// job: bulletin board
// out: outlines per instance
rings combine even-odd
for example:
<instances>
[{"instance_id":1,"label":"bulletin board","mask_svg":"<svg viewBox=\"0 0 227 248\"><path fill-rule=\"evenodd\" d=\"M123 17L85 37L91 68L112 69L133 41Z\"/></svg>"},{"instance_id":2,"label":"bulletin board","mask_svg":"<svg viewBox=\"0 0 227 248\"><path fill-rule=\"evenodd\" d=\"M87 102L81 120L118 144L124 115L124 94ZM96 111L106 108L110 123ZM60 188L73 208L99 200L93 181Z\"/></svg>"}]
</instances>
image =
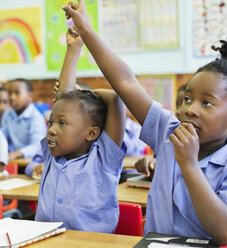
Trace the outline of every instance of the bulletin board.
<instances>
[{"instance_id":1,"label":"bulletin board","mask_svg":"<svg viewBox=\"0 0 227 248\"><path fill-rule=\"evenodd\" d=\"M9 9L0 11L0 64L18 64L33 63L37 61L42 52L41 35L41 7L31 7L33 8Z\"/></svg>"},{"instance_id":2,"label":"bulletin board","mask_svg":"<svg viewBox=\"0 0 227 248\"><path fill-rule=\"evenodd\" d=\"M214 51L211 49L211 45L220 46L219 40L223 39L226 40L227 36L227 0L192 0L193 16L193 44L194 56L196 57L213 56L218 54Z\"/></svg>"},{"instance_id":3,"label":"bulletin board","mask_svg":"<svg viewBox=\"0 0 227 248\"><path fill-rule=\"evenodd\" d=\"M47 69L50 71L58 71L61 69L66 50L66 36L65 36L67 29L67 21L65 18L65 14L61 7L62 5L66 5L68 2L68 0L45 0L46 18L46 49ZM78 70L82 70L97 69L97 66L93 58L85 46L83 46L77 68ZM91 24L95 31L98 31L98 0L89 1L91 0L85 0L86 7L88 15L90 19Z\"/></svg>"},{"instance_id":4,"label":"bulletin board","mask_svg":"<svg viewBox=\"0 0 227 248\"><path fill-rule=\"evenodd\" d=\"M172 111L175 111L175 106L176 86L176 75L160 75L156 76L152 75L147 75L145 76L141 76L137 77L138 80L147 92L155 101L160 102L163 106L163 107Z\"/></svg>"},{"instance_id":5,"label":"bulletin board","mask_svg":"<svg viewBox=\"0 0 227 248\"><path fill-rule=\"evenodd\" d=\"M178 0L102 0L102 27L101 34L106 42L115 50L119 52L124 52L162 49L179 48L178 11Z\"/></svg>"}]
</instances>

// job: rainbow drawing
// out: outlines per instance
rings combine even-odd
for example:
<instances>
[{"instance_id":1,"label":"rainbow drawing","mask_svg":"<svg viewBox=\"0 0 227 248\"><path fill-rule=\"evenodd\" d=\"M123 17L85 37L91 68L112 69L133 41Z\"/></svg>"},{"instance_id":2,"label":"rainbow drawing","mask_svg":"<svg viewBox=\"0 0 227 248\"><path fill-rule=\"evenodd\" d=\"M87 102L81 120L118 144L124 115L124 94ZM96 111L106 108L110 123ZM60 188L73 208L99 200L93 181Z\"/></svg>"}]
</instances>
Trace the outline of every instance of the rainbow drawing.
<instances>
[{"instance_id":1,"label":"rainbow drawing","mask_svg":"<svg viewBox=\"0 0 227 248\"><path fill-rule=\"evenodd\" d=\"M0 63L29 63L34 62L35 58L41 53L41 50L38 42L30 26L24 21L18 18L8 18L0 20Z\"/></svg>"}]
</instances>

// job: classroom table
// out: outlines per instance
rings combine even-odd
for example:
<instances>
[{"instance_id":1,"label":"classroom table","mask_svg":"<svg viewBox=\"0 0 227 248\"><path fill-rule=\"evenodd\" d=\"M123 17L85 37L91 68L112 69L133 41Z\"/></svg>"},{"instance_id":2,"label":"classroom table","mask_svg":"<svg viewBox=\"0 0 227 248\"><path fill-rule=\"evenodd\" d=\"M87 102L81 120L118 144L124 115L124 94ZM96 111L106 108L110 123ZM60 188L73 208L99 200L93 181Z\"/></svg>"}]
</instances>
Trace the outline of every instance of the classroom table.
<instances>
[{"instance_id":1,"label":"classroom table","mask_svg":"<svg viewBox=\"0 0 227 248\"><path fill-rule=\"evenodd\" d=\"M149 191L148 189L131 187L127 186L127 182L123 183L118 185L117 194L118 201L123 202L133 203L141 205L141 207L146 208L147 198L147 196Z\"/></svg>"},{"instance_id":2,"label":"classroom table","mask_svg":"<svg viewBox=\"0 0 227 248\"><path fill-rule=\"evenodd\" d=\"M128 187L126 182L118 185L117 194L118 201L123 202L127 202L131 203L140 204L144 209L146 206L148 191L150 190L140 188ZM3 195L3 198L8 199L26 200L33 201L38 201L39 183L36 184L34 184L27 186L4 191L0 190L0 194ZM25 175L13 175L4 178L13 178L13 177L26 179L31 180L33 180L31 178Z\"/></svg>"},{"instance_id":3,"label":"classroom table","mask_svg":"<svg viewBox=\"0 0 227 248\"><path fill-rule=\"evenodd\" d=\"M19 165L17 166L19 167L26 167L32 160L32 158L17 158L19 159L14 159L9 161L9 163L13 164L12 163Z\"/></svg>"},{"instance_id":4,"label":"classroom table","mask_svg":"<svg viewBox=\"0 0 227 248\"><path fill-rule=\"evenodd\" d=\"M0 194L2 195L4 199L15 199L20 200L37 201L38 199L39 187L39 183L38 183L27 186L18 188L16 188L9 190L0 190ZM1 178L0 179L1 180L12 178L20 178L29 180L33 180L32 178L25 175L9 175L9 176Z\"/></svg>"},{"instance_id":5,"label":"classroom table","mask_svg":"<svg viewBox=\"0 0 227 248\"><path fill-rule=\"evenodd\" d=\"M32 244L27 247L31 248L41 248L45 247L52 248L57 248L68 247L66 248L74 247L93 248L91 247L98 248L131 248L140 241L142 237L132 236L120 235L112 234L96 233L80 231L68 230L65 231L67 232L46 239Z\"/></svg>"}]
</instances>

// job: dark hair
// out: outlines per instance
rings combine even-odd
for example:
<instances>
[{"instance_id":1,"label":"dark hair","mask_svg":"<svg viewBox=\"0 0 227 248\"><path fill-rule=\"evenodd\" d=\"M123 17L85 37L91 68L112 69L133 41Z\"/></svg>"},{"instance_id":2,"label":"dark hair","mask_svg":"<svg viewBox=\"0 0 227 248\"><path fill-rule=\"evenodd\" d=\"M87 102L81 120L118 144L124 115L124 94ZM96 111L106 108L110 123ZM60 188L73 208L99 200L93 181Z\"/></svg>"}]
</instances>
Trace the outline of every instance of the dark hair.
<instances>
[{"instance_id":1,"label":"dark hair","mask_svg":"<svg viewBox=\"0 0 227 248\"><path fill-rule=\"evenodd\" d=\"M25 84L28 92L34 92L34 90L33 85L31 81L23 78L17 78L12 80L9 82L13 82L17 81Z\"/></svg>"},{"instance_id":2,"label":"dark hair","mask_svg":"<svg viewBox=\"0 0 227 248\"><path fill-rule=\"evenodd\" d=\"M62 94L57 101L58 101L62 99L76 102L80 106L82 114L83 114L91 120L93 124L94 125L99 127L101 131L104 129L105 122L107 113L107 107L106 105L100 97L91 91L87 90L78 90L74 91L71 91L67 93Z\"/></svg>"},{"instance_id":3,"label":"dark hair","mask_svg":"<svg viewBox=\"0 0 227 248\"><path fill-rule=\"evenodd\" d=\"M7 92L8 94L8 90L6 88L2 87L0 87L0 92Z\"/></svg>"},{"instance_id":4,"label":"dark hair","mask_svg":"<svg viewBox=\"0 0 227 248\"><path fill-rule=\"evenodd\" d=\"M177 89L177 93L182 92L180 91L185 91L187 87L187 83L184 84Z\"/></svg>"},{"instance_id":5,"label":"dark hair","mask_svg":"<svg viewBox=\"0 0 227 248\"><path fill-rule=\"evenodd\" d=\"M220 52L221 58L217 58L217 59L201 67L196 71L194 75L200 72L205 71L217 73L223 75L225 78L226 76L226 86L227 84L227 42L223 40L220 40L220 43L222 43L221 47L215 47L214 45L210 47L214 50ZM227 94L227 86L225 90Z\"/></svg>"}]
</instances>

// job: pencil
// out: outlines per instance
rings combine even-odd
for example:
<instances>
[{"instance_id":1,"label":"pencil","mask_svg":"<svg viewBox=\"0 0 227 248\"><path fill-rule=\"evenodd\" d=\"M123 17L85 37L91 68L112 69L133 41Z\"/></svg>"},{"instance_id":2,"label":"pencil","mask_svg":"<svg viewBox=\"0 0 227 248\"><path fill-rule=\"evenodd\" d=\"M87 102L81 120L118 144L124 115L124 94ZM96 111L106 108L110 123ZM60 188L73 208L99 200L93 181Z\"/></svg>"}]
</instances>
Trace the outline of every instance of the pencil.
<instances>
[{"instance_id":1,"label":"pencil","mask_svg":"<svg viewBox=\"0 0 227 248\"><path fill-rule=\"evenodd\" d=\"M11 242L8 232L6 234L9 244L10 248L11 246Z\"/></svg>"}]
</instances>

